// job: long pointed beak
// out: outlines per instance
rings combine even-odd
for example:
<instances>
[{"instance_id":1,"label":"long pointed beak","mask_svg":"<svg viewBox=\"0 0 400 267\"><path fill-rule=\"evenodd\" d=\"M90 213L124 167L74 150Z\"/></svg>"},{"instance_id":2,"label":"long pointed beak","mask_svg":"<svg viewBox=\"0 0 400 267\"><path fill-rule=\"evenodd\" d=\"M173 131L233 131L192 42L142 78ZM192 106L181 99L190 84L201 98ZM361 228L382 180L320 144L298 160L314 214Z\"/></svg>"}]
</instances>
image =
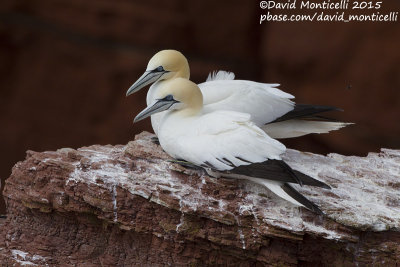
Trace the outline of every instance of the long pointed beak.
<instances>
[{"instance_id":1,"label":"long pointed beak","mask_svg":"<svg viewBox=\"0 0 400 267\"><path fill-rule=\"evenodd\" d=\"M164 71L165 72L160 72L146 71L128 90L126 93L126 96L128 96L138 91L142 88L159 80L164 73L167 73Z\"/></svg>"},{"instance_id":2,"label":"long pointed beak","mask_svg":"<svg viewBox=\"0 0 400 267\"><path fill-rule=\"evenodd\" d=\"M174 104L179 102L180 101L172 100L166 100L160 99L162 100L159 100L151 106L150 106L146 108L137 115L134 119L134 123L135 123L144 119L154 114L170 109Z\"/></svg>"}]
</instances>

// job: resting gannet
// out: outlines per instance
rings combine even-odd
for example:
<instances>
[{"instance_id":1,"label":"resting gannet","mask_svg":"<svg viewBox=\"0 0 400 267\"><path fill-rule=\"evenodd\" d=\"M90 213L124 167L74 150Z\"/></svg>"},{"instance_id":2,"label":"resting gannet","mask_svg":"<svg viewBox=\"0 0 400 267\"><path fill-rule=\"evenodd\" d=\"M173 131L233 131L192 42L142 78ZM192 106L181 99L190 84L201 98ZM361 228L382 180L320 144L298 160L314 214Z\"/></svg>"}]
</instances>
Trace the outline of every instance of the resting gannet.
<instances>
[{"instance_id":1,"label":"resting gannet","mask_svg":"<svg viewBox=\"0 0 400 267\"><path fill-rule=\"evenodd\" d=\"M204 105L201 91L196 84L185 78L177 78L172 80L165 86L154 92L154 97L157 101L142 111L135 117L134 122L142 120L154 114L166 111L159 124L158 135L160 145L171 157L205 168L210 175L249 180L265 186L277 195L296 205L303 206L321 215L321 210L292 187L292 183L331 188L324 183L292 169L281 159L281 154L285 152L286 148L282 143L270 137L252 121L250 114L224 110L213 110Z\"/></svg>"},{"instance_id":2,"label":"resting gannet","mask_svg":"<svg viewBox=\"0 0 400 267\"><path fill-rule=\"evenodd\" d=\"M244 80L234 80L234 74L230 72L220 71L209 75L207 81L198 85L203 95L203 102L205 107L209 110L227 110L247 113L251 115L251 119L255 124L261 128L272 138L288 138L297 137L312 133L327 133L332 130L337 130L349 124L324 120L314 115L319 113L334 110L341 110L334 107L326 106L306 105L296 104L291 100L295 97L276 88L280 84L267 84ZM153 104L156 100L155 93L172 80L179 77L189 79L190 77L190 71L188 62L184 55L178 51L174 50L162 50L154 55L148 63L146 71L128 90L126 94L127 96L136 92L147 85L152 84L148 92L146 100L148 106ZM151 119L153 130L158 136L158 129L162 116L166 113L159 113L152 116Z\"/></svg>"}]
</instances>

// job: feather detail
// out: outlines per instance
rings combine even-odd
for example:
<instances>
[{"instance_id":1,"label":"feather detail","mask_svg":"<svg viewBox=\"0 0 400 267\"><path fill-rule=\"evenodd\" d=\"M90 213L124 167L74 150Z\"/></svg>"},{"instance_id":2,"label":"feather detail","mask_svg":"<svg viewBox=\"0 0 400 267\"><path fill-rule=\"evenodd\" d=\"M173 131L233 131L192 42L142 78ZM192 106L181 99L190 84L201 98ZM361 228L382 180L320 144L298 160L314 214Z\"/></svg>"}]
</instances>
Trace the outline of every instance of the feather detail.
<instances>
[{"instance_id":1,"label":"feather detail","mask_svg":"<svg viewBox=\"0 0 400 267\"><path fill-rule=\"evenodd\" d=\"M285 193L310 210L320 215L321 215L325 214L320 210L318 206L313 203L301 194L290 185L287 183L286 183L281 186L281 187Z\"/></svg>"},{"instance_id":2,"label":"feather detail","mask_svg":"<svg viewBox=\"0 0 400 267\"><path fill-rule=\"evenodd\" d=\"M220 71L216 71L210 72L206 80L206 82L220 80L234 80L235 76L236 75L232 72L225 71L219 70Z\"/></svg>"},{"instance_id":3,"label":"feather detail","mask_svg":"<svg viewBox=\"0 0 400 267\"><path fill-rule=\"evenodd\" d=\"M272 138L278 139L299 137L305 135L313 133L321 134L322 133L327 133L331 131L340 129L354 123L335 122L325 121L312 121L297 119L283 121L267 124L261 128Z\"/></svg>"},{"instance_id":4,"label":"feather detail","mask_svg":"<svg viewBox=\"0 0 400 267\"><path fill-rule=\"evenodd\" d=\"M282 182L295 183L301 185L315 186L327 189L330 189L330 186L323 182L298 171L294 170L282 160L268 160L261 163L253 163L249 165L242 165L238 167L232 169L225 173L221 173L221 176L231 178L241 178L244 176L249 176L264 179Z\"/></svg>"},{"instance_id":5,"label":"feather detail","mask_svg":"<svg viewBox=\"0 0 400 267\"><path fill-rule=\"evenodd\" d=\"M300 118L306 117L325 112L332 111L344 111L341 109L336 107L330 106L313 105L301 104L295 104L294 109L273 121L271 123L289 120L291 119Z\"/></svg>"},{"instance_id":6,"label":"feather detail","mask_svg":"<svg viewBox=\"0 0 400 267\"><path fill-rule=\"evenodd\" d=\"M284 199L295 205L304 207L320 215L325 214L319 209L320 208L302 195L294 188L289 184L275 181L271 181L253 177L245 177L241 178L264 186L267 188L279 197Z\"/></svg>"}]
</instances>

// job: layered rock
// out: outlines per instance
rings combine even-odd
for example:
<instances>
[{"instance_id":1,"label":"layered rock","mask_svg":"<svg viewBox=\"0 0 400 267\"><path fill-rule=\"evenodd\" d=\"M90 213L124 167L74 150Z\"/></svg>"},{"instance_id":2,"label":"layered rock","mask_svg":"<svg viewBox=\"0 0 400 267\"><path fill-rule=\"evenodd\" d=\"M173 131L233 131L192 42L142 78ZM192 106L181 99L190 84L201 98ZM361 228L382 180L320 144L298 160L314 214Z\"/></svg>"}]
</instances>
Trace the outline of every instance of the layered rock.
<instances>
[{"instance_id":1,"label":"layered rock","mask_svg":"<svg viewBox=\"0 0 400 267\"><path fill-rule=\"evenodd\" d=\"M181 266L194 265L253 266L257 265L278 266L344 266L378 264L391 266L400 261L400 206L400 151L383 149L381 153L371 153L366 157L348 157L335 154L324 156L290 150L284 155L284 159L294 168L332 185L332 190L306 187L296 188L321 207L327 216L318 216L305 209L294 206L278 198L266 189L247 181L209 177L201 170L186 169L170 161L170 157L158 146L151 142L152 135L144 132L126 145L108 146L95 145L76 150L65 148L52 152L36 152L28 151L26 160L15 165L11 177L7 180L4 193L7 204L7 219L1 219L0 260L5 266L151 266L166 265Z\"/></svg>"}]
</instances>

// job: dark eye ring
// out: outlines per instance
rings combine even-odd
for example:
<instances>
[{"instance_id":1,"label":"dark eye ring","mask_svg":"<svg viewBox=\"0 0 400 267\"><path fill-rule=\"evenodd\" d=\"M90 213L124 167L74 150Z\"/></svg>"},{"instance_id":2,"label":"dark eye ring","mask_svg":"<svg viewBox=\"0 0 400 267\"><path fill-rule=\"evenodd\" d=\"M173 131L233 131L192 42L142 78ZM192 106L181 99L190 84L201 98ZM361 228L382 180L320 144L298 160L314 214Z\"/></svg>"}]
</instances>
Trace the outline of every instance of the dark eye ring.
<instances>
[{"instance_id":1,"label":"dark eye ring","mask_svg":"<svg viewBox=\"0 0 400 267\"><path fill-rule=\"evenodd\" d=\"M173 96L174 95L168 95L163 99L167 101L172 101L174 99Z\"/></svg>"},{"instance_id":2,"label":"dark eye ring","mask_svg":"<svg viewBox=\"0 0 400 267\"><path fill-rule=\"evenodd\" d=\"M163 72L164 70L165 69L161 66L157 67L155 70L158 72Z\"/></svg>"}]
</instances>

